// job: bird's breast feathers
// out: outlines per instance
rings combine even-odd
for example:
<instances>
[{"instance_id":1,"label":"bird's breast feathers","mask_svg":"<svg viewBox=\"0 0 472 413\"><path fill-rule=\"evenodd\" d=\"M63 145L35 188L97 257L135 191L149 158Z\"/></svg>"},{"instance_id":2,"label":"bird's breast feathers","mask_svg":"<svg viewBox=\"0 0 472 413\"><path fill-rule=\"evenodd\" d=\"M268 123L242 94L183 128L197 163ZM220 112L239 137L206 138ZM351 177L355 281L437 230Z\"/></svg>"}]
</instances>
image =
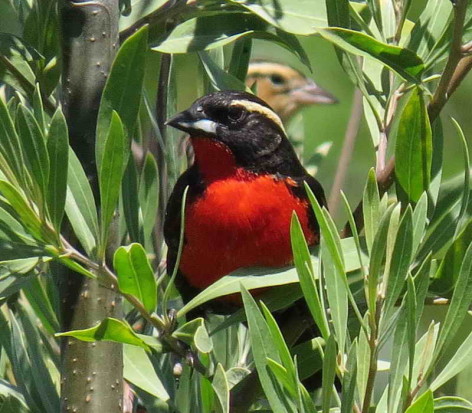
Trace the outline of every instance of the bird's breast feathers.
<instances>
[{"instance_id":1,"label":"bird's breast feathers","mask_svg":"<svg viewBox=\"0 0 472 413\"><path fill-rule=\"evenodd\" d=\"M317 243L317 236L310 230L307 201L294 196L289 187L293 182L270 175L256 175L238 169L235 174L229 177L209 183L203 193L187 206L185 220L185 244L180 265L180 269L194 287L204 288L223 276L239 268L255 266L266 266L279 267L289 264L292 260L290 237L290 225L292 212L296 211L309 244Z\"/></svg>"}]
</instances>

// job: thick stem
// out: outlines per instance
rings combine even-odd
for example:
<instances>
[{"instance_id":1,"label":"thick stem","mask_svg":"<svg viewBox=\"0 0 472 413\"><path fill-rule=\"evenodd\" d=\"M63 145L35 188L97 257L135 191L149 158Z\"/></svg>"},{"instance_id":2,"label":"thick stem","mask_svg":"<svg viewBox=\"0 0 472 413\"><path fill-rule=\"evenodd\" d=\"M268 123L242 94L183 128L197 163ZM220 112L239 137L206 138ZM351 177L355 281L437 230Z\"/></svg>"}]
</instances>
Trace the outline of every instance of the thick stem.
<instances>
[{"instance_id":1,"label":"thick stem","mask_svg":"<svg viewBox=\"0 0 472 413\"><path fill-rule=\"evenodd\" d=\"M97 178L94 155L96 122L101 95L114 57L118 46L118 21L119 13L118 0L73 1L65 0L62 4L63 61L63 96L62 101L68 124L71 145L81 161L96 193L97 190ZM66 412L94 413L99 411L122 413L123 383L122 345L115 343L104 342L90 343L82 342L72 338L65 338L62 343L61 394L61 411ZM115 292L77 274L69 271L62 279L61 299L63 318L62 326L63 330L89 328L106 317L121 317L121 299Z\"/></svg>"}]
</instances>

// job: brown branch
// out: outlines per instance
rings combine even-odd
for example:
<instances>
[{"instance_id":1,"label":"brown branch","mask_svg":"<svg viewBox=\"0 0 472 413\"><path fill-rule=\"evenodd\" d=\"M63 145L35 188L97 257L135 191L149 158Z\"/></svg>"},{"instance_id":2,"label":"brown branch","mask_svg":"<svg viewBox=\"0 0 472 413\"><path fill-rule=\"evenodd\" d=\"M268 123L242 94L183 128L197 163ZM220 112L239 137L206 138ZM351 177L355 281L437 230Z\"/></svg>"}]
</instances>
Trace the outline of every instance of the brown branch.
<instances>
[{"instance_id":1,"label":"brown branch","mask_svg":"<svg viewBox=\"0 0 472 413\"><path fill-rule=\"evenodd\" d=\"M332 187L328 203L331 214L335 215L339 205L340 197L340 192L343 187L348 169L352 156L354 147L358 133L361 119L363 114L362 95L360 90L356 89L354 93L352 106L351 115L346 128L343 146L339 159L338 166Z\"/></svg>"}]
</instances>

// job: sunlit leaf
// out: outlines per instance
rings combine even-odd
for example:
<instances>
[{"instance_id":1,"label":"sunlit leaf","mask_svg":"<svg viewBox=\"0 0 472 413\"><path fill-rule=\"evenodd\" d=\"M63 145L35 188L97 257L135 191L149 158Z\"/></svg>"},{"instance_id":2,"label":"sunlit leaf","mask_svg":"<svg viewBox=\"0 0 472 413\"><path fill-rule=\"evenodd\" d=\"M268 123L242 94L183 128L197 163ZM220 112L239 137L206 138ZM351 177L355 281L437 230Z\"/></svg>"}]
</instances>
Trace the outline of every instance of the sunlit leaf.
<instances>
[{"instance_id":1,"label":"sunlit leaf","mask_svg":"<svg viewBox=\"0 0 472 413\"><path fill-rule=\"evenodd\" d=\"M76 338L82 341L90 342L101 341L109 341L134 345L149 351L149 347L132 329L130 325L123 321L113 318L106 318L96 326L86 329L69 331L55 334L59 337L67 336Z\"/></svg>"},{"instance_id":2,"label":"sunlit leaf","mask_svg":"<svg viewBox=\"0 0 472 413\"><path fill-rule=\"evenodd\" d=\"M126 247L122 246L117 249L114 255L113 264L118 277L118 285L121 292L135 296L144 306L149 313L153 312L157 305L157 288L155 278L144 248L139 244L134 243Z\"/></svg>"},{"instance_id":3,"label":"sunlit leaf","mask_svg":"<svg viewBox=\"0 0 472 413\"><path fill-rule=\"evenodd\" d=\"M170 398L163 384L159 378L146 351L139 347L126 344L123 347L124 352L123 357L124 367L123 374L125 379L134 385L144 390L148 393L161 400L167 401Z\"/></svg>"},{"instance_id":4,"label":"sunlit leaf","mask_svg":"<svg viewBox=\"0 0 472 413\"><path fill-rule=\"evenodd\" d=\"M318 29L318 33L324 38L339 47L351 53L378 60L395 71L401 76L407 80L416 83L420 82L420 77L424 69L424 65L421 59L413 52L407 49L396 46L388 45L377 40L370 36L363 33L341 28L326 28L322 29Z\"/></svg>"}]
</instances>

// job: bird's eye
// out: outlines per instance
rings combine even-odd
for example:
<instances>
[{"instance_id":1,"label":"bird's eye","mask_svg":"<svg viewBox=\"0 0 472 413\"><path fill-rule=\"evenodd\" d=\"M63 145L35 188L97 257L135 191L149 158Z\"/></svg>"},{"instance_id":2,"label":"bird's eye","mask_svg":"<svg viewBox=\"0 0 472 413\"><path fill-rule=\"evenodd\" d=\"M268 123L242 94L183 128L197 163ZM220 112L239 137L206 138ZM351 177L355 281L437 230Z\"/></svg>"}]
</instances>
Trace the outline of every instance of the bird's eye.
<instances>
[{"instance_id":1,"label":"bird's eye","mask_svg":"<svg viewBox=\"0 0 472 413\"><path fill-rule=\"evenodd\" d=\"M244 114L244 110L242 108L235 106L236 107L231 107L229 108L227 116L228 118L231 122L235 122L239 121L243 118Z\"/></svg>"},{"instance_id":2,"label":"bird's eye","mask_svg":"<svg viewBox=\"0 0 472 413\"><path fill-rule=\"evenodd\" d=\"M270 81L275 85L281 86L282 85L285 83L285 79L280 75L276 74L272 74L270 77Z\"/></svg>"}]
</instances>

